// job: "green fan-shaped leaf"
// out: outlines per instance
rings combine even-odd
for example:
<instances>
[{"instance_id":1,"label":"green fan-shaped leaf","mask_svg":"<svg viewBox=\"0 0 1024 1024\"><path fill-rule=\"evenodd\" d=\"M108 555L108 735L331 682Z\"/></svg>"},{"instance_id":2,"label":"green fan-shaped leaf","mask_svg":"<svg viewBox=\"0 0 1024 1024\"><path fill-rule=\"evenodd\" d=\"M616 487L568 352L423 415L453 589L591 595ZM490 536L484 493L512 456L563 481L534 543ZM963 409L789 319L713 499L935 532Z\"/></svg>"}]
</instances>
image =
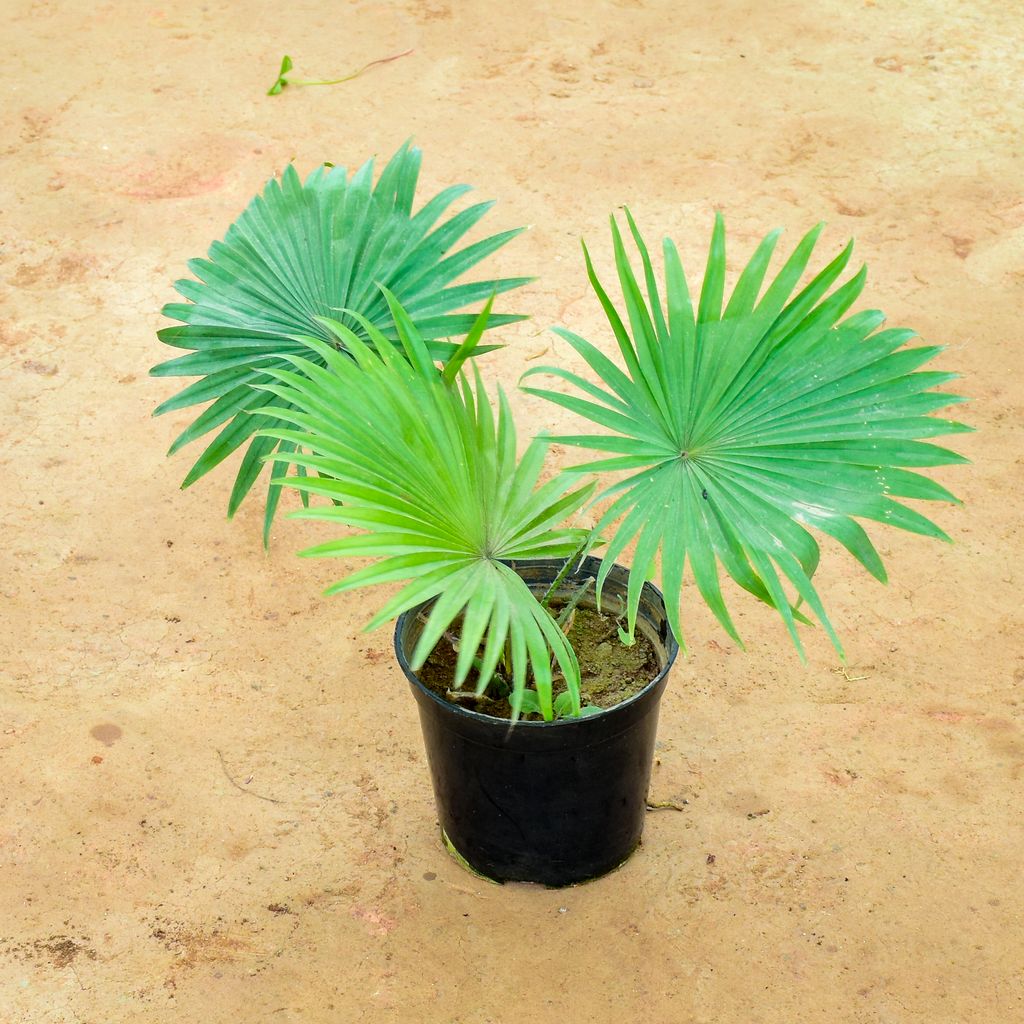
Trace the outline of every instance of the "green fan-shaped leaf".
<instances>
[{"instance_id":1,"label":"green fan-shaped leaf","mask_svg":"<svg viewBox=\"0 0 1024 1024\"><path fill-rule=\"evenodd\" d=\"M588 274L607 316L625 368L621 370L595 346L571 332L558 330L600 381L600 385L557 367L535 367L523 378L545 373L561 379L585 397L543 388L524 388L592 421L603 432L557 437L556 441L609 454L573 468L577 472L629 470L631 474L606 488L597 499L615 497L595 529L599 531L619 522L606 554L611 560L633 541L636 545L627 603L629 632L634 630L641 582L650 576L658 554L672 629L682 644L681 589L687 565L699 592L729 635L740 641L720 588L720 568L745 589L778 610L802 654L796 623L806 621L801 604L815 614L841 653L839 642L812 581L820 553L812 528L837 539L873 576L885 581L883 562L857 519L872 520L936 538L949 539L934 523L896 498L956 501L947 490L906 467L938 466L967 460L924 439L971 429L928 414L963 399L930 389L953 380L956 375L918 370L941 349L923 346L904 348L913 332L878 329L885 318L875 310L846 316L864 286L864 269L838 284L853 249L849 245L796 294L821 229L819 225L801 241L775 278L763 284L779 233L767 235L743 270L725 307L725 223L717 216L696 312L675 244L664 242L666 303L663 307L648 249L627 210L626 217L640 255L645 293L630 264L617 224L612 220L613 244L625 315L619 313L602 287L584 250Z\"/></svg>"},{"instance_id":2,"label":"green fan-shaped leaf","mask_svg":"<svg viewBox=\"0 0 1024 1024\"><path fill-rule=\"evenodd\" d=\"M387 296L398 337L397 348L368 320L358 324L364 335L340 324L336 327L349 356L320 340L308 339L309 356L288 355L284 367L268 367L256 394L275 399L274 413L280 425L260 430L256 438L285 446L268 459L304 468L306 477L274 477L274 483L341 502L294 514L357 529L303 553L316 556L376 559L330 587L329 594L397 580L406 583L376 614L367 628L376 627L423 602L431 602L410 663L417 670L457 620L461 636L454 685L461 688L477 660L477 691L482 693L501 663L512 685L511 704L518 716L528 683L533 685L544 717L553 717L553 664L564 676L574 711L580 712L578 663L561 627L508 563L520 558L567 557L579 550L589 532L560 525L593 494L591 485L572 489L565 474L540 484L547 442L540 437L518 459L515 430L507 401L500 395L495 412L474 368L472 378L460 369L476 352L486 324L487 309L444 367L436 367L428 344L393 295Z\"/></svg>"},{"instance_id":3,"label":"green fan-shaped leaf","mask_svg":"<svg viewBox=\"0 0 1024 1024\"><path fill-rule=\"evenodd\" d=\"M519 232L505 231L457 249L459 242L492 205L480 202L443 220L446 209L469 188L460 185L448 188L412 212L421 158L420 151L405 144L374 181L372 160L350 176L342 167L318 168L303 182L291 165L259 194L203 259L189 261L194 278L175 285L186 301L165 306L163 314L181 323L158 332L163 343L190 352L153 367L153 376L202 378L158 406L156 414L212 402L176 440L172 452L220 427L221 431L198 459L182 485L188 487L239 446L250 445L230 498L229 515L234 513L259 476L268 442L255 443L251 435L267 421L248 414L278 400L253 388L299 353L319 364L324 361L300 340L311 335L338 349L345 348L333 324L339 323L367 339L366 323L372 324L390 344L399 339L383 285L398 299L436 357L453 349L439 339L468 331L477 318L454 311L527 283L528 278L505 278L453 283ZM279 493L276 479L269 484L265 537L271 525ZM520 320L519 315L490 315L488 328Z\"/></svg>"}]
</instances>

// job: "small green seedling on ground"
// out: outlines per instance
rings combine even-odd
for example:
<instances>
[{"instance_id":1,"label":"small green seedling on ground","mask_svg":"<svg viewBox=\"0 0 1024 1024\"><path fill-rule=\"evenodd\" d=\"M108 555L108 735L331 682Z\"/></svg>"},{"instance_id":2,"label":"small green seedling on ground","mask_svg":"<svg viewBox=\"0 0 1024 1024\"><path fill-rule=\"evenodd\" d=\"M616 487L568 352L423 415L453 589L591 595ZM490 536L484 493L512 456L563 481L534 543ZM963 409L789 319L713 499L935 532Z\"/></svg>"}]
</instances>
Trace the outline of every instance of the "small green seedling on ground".
<instances>
[{"instance_id":1,"label":"small green seedling on ground","mask_svg":"<svg viewBox=\"0 0 1024 1024\"><path fill-rule=\"evenodd\" d=\"M290 56L286 55L282 58L278 76L273 84L267 92L268 96L278 95L287 86L309 86L341 84L355 79L374 66L394 61L413 53L412 48L401 53L373 60L354 72L335 79L303 80L290 79L287 74L293 69L294 65Z\"/></svg>"}]
</instances>

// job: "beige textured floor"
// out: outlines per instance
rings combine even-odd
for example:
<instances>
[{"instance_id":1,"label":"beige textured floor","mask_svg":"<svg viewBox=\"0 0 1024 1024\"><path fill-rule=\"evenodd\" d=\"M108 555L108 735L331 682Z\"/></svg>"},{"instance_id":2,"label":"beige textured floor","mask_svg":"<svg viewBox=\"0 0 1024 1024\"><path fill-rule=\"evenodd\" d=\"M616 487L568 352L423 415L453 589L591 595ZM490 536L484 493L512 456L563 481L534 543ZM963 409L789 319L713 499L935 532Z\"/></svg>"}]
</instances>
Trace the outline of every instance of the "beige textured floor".
<instances>
[{"instance_id":1,"label":"beige textured floor","mask_svg":"<svg viewBox=\"0 0 1024 1024\"><path fill-rule=\"evenodd\" d=\"M0 184L0 332L3 528L0 556L0 1022L459 1022L645 1021L651 1024L1010 1024L1024 1020L1021 575L1024 244L1020 6L1003 0L740 3L527 2L509 14L493 3L101 3L6 0ZM716 206L725 212L738 258L774 225L796 233L825 218L827 253L853 233L872 271L865 299L948 349L938 363L965 373L972 465L940 473L967 506L935 510L954 547L875 531L894 582L884 589L830 549L820 583L851 654L845 676L821 636L809 636L810 664L802 668L770 613L740 602L745 655L694 609L692 658L677 667L664 705L653 797L689 803L650 815L644 847L621 872L574 891L489 886L465 874L440 849L413 704L388 654L389 634L361 635L365 601L318 596L339 566L299 562L292 553L321 532L285 521L265 556L255 507L224 521L230 470L179 492L188 459L162 456L186 417L148 418L174 385L145 375L164 354L153 337L172 282L275 170L389 154L410 134L425 149L424 195L460 180L499 200L490 227L532 224L491 266L541 275L515 302L534 319L507 332L487 371L511 387L559 321L608 344L583 274L576 240L584 234L607 268L606 215L627 202L650 234L671 233L696 268ZM285 51L303 75L335 75L413 46L415 53L344 85L264 96ZM549 408L516 395L525 422L557 426Z\"/></svg>"}]
</instances>

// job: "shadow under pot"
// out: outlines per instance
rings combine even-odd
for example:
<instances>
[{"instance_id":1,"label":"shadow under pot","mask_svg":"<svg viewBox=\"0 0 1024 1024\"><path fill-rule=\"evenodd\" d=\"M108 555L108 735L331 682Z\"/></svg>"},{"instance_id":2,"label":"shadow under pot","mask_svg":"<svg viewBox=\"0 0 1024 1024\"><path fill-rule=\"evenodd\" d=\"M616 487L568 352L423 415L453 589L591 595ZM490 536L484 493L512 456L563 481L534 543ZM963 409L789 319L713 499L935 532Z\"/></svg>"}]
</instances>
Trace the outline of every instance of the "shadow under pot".
<instances>
[{"instance_id":1,"label":"shadow under pot","mask_svg":"<svg viewBox=\"0 0 1024 1024\"><path fill-rule=\"evenodd\" d=\"M408 665L431 601L401 615L395 631L395 653L417 701L442 833L448 847L474 871L494 881L527 881L557 887L592 879L622 864L639 844L644 824L660 700L679 648L668 626L662 594L648 582L642 591L636 628L652 642L660 669L639 694L596 715L550 722L511 722L466 709L443 699L425 686ZM557 558L515 563L513 567L539 597L545 593L565 563ZM625 607L628 570L615 564L608 576L602 593L601 612L618 615ZM584 580L597 574L600 560L590 557L559 586L567 599ZM595 607L592 593L580 605Z\"/></svg>"}]
</instances>

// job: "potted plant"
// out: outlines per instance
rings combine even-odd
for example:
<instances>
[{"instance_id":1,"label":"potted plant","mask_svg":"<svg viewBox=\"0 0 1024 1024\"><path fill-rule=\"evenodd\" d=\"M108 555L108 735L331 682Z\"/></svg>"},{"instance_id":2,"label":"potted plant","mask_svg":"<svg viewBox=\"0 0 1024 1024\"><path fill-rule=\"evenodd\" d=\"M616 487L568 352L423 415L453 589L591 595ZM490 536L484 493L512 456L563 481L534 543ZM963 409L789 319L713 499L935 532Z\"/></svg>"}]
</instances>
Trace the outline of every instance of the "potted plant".
<instances>
[{"instance_id":1,"label":"potted plant","mask_svg":"<svg viewBox=\"0 0 1024 1024\"><path fill-rule=\"evenodd\" d=\"M510 403L500 388L493 403L476 365L485 328L493 323L489 300L461 343L441 350L392 289L381 287L387 331L358 309L314 317L317 333L297 332L250 385L263 420L253 436L261 457L275 465L274 483L327 499L294 514L333 523L343 534L304 554L376 559L329 588L332 594L383 583L405 582L370 620L369 629L397 619L395 651L418 702L442 829L450 849L487 877L567 884L599 875L626 858L640 840L660 696L683 632L680 606L686 564L698 591L728 633L739 642L720 584L719 570L778 612L802 654L797 625L816 617L842 652L812 580L819 557L809 526L837 539L876 577L885 580L881 559L856 518L875 520L939 538L946 534L899 498L955 501L950 492L912 470L964 460L924 439L968 429L929 414L960 399L934 389L954 375L919 370L939 349L905 346L912 332L880 329L883 316L873 311L846 316L864 285L864 270L837 286L851 256L849 246L797 292L820 230L809 232L765 288L776 232L759 245L724 306L725 226L716 217L702 289L694 309L675 245L664 242L665 304L644 239L626 212L645 284L642 292L613 218L612 236L626 319L605 293L585 252L588 273L621 354L621 367L578 335L558 330L592 371L595 381L556 366L531 369L569 384L574 393L526 387L602 428L556 440L607 454L542 478L549 437L539 434L520 457ZM604 661L634 679L634 690L613 694L592 684ZM575 519L596 502L601 514L590 528ZM614 564L632 544L631 569Z\"/></svg>"}]
</instances>

